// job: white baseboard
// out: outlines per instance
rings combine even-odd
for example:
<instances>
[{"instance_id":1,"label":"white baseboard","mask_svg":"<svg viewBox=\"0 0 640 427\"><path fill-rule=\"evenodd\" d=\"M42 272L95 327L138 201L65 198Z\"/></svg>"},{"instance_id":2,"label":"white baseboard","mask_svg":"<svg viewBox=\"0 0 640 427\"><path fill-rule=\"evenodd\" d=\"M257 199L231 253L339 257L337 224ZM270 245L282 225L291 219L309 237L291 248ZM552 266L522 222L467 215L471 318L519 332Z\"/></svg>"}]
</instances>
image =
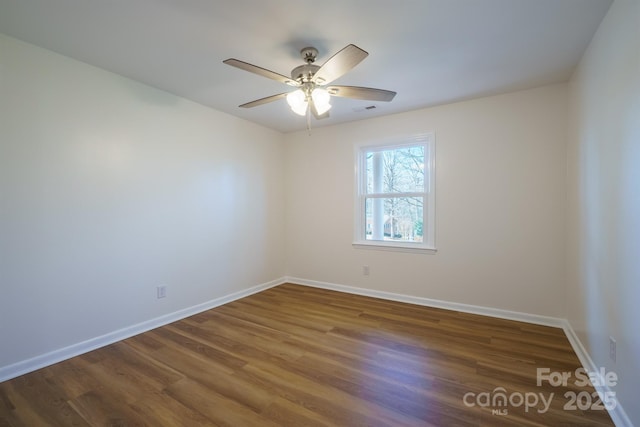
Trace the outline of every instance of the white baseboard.
<instances>
[{"instance_id":1,"label":"white baseboard","mask_svg":"<svg viewBox=\"0 0 640 427\"><path fill-rule=\"evenodd\" d=\"M585 370L590 373L599 371L568 321L565 319L499 309L488 307L464 304L374 290L292 277L285 277L285 282L290 283L372 297L456 311L518 321L546 326L557 327L563 329L572 347ZM616 400L616 405L614 409L608 411L616 427L634 427L620 403ZM604 393L612 391L608 386L594 387L604 401ZM599 384L605 384L601 380Z\"/></svg>"},{"instance_id":2,"label":"white baseboard","mask_svg":"<svg viewBox=\"0 0 640 427\"><path fill-rule=\"evenodd\" d=\"M44 354L0 368L0 382L2 382L88 352L156 328L245 297L284 283L284 279L277 279L272 281L249 288L202 303L118 330Z\"/></svg>"},{"instance_id":3,"label":"white baseboard","mask_svg":"<svg viewBox=\"0 0 640 427\"><path fill-rule=\"evenodd\" d=\"M606 395L613 396L616 404L614 408L608 411L614 423L618 427L633 427L632 423L622 406L615 396L615 392L609 387L601 376L600 369L595 364L568 320L564 320L563 328L567 337L580 361L583 367L586 371L597 375L599 381L594 387L604 403Z\"/></svg>"},{"instance_id":4,"label":"white baseboard","mask_svg":"<svg viewBox=\"0 0 640 427\"><path fill-rule=\"evenodd\" d=\"M285 277L286 282L354 294L413 304L462 312L524 322L534 324L563 328L565 319L499 309L495 308L465 304L407 295L374 290L330 283L310 280L293 277Z\"/></svg>"}]
</instances>

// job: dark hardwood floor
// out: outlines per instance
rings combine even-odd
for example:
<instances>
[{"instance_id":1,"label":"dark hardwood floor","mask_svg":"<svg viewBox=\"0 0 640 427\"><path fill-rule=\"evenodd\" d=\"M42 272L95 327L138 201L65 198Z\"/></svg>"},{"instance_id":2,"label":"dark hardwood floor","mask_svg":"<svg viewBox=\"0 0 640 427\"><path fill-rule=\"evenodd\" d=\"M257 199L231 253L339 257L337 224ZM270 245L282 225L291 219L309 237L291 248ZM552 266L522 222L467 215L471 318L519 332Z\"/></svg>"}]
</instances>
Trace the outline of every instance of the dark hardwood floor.
<instances>
[{"instance_id":1,"label":"dark hardwood floor","mask_svg":"<svg viewBox=\"0 0 640 427\"><path fill-rule=\"evenodd\" d=\"M292 426L613 426L605 410L571 410L564 407L571 403L564 393L594 392L593 387L578 387L571 378L566 387L553 387L546 381L537 386L537 368L549 368L550 372L573 372L581 365L561 329L552 328L293 285L285 284L0 384L0 426ZM500 391L508 398L505 406L500 406Z\"/></svg>"}]
</instances>

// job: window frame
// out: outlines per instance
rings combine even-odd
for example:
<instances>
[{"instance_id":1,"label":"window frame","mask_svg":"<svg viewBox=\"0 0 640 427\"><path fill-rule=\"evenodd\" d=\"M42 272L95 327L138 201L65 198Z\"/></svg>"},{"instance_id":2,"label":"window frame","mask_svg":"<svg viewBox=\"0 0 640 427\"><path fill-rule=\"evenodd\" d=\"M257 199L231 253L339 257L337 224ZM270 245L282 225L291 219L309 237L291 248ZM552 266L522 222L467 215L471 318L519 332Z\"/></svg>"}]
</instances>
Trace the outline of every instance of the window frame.
<instances>
[{"instance_id":1,"label":"window frame","mask_svg":"<svg viewBox=\"0 0 640 427\"><path fill-rule=\"evenodd\" d=\"M436 188L435 177L435 136L433 132L429 132L405 137L399 137L371 144L363 144L355 147L355 214L353 247L357 249L365 249L420 253L433 253L437 251L435 244L435 192ZM367 169L366 162L367 154L374 151L383 151L404 148L423 144L425 151L425 187L424 192L413 193L423 196L423 242L404 242L388 240L366 240L366 221L365 214L367 198L373 198L367 192ZM388 193L391 195L404 193ZM377 197L383 197L383 192Z\"/></svg>"}]
</instances>

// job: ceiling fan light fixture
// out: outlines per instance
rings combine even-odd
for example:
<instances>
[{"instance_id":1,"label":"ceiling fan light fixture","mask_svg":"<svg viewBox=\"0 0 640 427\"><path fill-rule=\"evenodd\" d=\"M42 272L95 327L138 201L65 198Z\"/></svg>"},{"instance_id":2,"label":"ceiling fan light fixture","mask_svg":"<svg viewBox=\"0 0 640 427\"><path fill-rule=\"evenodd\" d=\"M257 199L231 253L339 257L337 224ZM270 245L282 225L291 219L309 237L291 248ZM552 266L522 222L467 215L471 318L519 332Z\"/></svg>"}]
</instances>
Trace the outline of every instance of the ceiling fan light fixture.
<instances>
[{"instance_id":1,"label":"ceiling fan light fixture","mask_svg":"<svg viewBox=\"0 0 640 427\"><path fill-rule=\"evenodd\" d=\"M327 86L348 72L368 56L367 52L351 43L331 57L321 66L315 65L315 61L318 51L312 47L306 47L300 52L305 64L296 67L290 72L291 77L233 58L223 60L225 64L298 88L292 92L287 92L265 97L239 105L243 108L250 108L286 98L290 107L295 114L307 117L307 124L309 129L311 116L318 120L329 117L328 113L331 108L330 100L332 96L372 101L389 102L394 98L397 92L366 87L352 86Z\"/></svg>"},{"instance_id":2,"label":"ceiling fan light fixture","mask_svg":"<svg viewBox=\"0 0 640 427\"><path fill-rule=\"evenodd\" d=\"M293 111L295 113L302 116L306 115L308 104L305 94L301 89L294 91L289 93L286 98L289 105Z\"/></svg>"},{"instance_id":3,"label":"ceiling fan light fixture","mask_svg":"<svg viewBox=\"0 0 640 427\"><path fill-rule=\"evenodd\" d=\"M315 107L318 114L322 115L327 112L331 108L330 101L330 94L324 89L319 88L315 88L312 92L311 96Z\"/></svg>"}]
</instances>

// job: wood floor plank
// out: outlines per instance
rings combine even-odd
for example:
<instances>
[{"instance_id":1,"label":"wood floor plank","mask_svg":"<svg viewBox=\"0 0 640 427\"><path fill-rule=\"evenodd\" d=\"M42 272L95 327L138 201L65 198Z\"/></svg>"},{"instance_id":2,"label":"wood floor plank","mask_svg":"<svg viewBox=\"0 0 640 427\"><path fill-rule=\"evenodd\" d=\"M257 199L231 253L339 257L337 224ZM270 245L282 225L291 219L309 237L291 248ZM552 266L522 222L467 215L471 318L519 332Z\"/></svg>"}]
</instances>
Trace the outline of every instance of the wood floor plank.
<instances>
[{"instance_id":1,"label":"wood floor plank","mask_svg":"<svg viewBox=\"0 0 640 427\"><path fill-rule=\"evenodd\" d=\"M69 403L79 415L91 426L147 426L145 418L120 398L117 391L112 388L101 388L85 393Z\"/></svg>"},{"instance_id":2,"label":"wood floor plank","mask_svg":"<svg viewBox=\"0 0 640 427\"><path fill-rule=\"evenodd\" d=\"M55 379L60 387L64 390L65 397L72 399L100 386L99 381L87 372L87 363L77 357L61 363L57 363L45 368L41 371L45 378Z\"/></svg>"},{"instance_id":3,"label":"wood floor plank","mask_svg":"<svg viewBox=\"0 0 640 427\"><path fill-rule=\"evenodd\" d=\"M7 390L7 396L13 408L12 412L16 421L21 421L28 425L41 425L87 426L87 424L69 404L62 389L56 384L55 380L36 373L31 373L18 378L7 385L6 389L2 383L3 390ZM0 417L8 419L10 417L3 417L0 412Z\"/></svg>"},{"instance_id":4,"label":"wood floor plank","mask_svg":"<svg viewBox=\"0 0 640 427\"><path fill-rule=\"evenodd\" d=\"M337 426L394 426L398 422L407 418L404 414L392 412L383 407L371 404L357 396L346 393L333 386L308 377L297 370L271 364L258 363L246 365L242 370L259 381L272 385L272 391L287 400L319 414L329 417ZM417 425L418 419L413 419L413 425Z\"/></svg>"},{"instance_id":5,"label":"wood floor plank","mask_svg":"<svg viewBox=\"0 0 640 427\"><path fill-rule=\"evenodd\" d=\"M210 420L216 425L220 426L229 427L259 425L267 427L276 427L277 425L261 416L256 412L244 405L226 397L207 387L193 380L186 378L168 388L167 393L183 405L202 414Z\"/></svg>"},{"instance_id":6,"label":"wood floor plank","mask_svg":"<svg viewBox=\"0 0 640 427\"><path fill-rule=\"evenodd\" d=\"M165 426L385 426L425 427L434 426L613 426L608 413L601 410L567 410L565 393L594 392L592 386L536 384L537 368L547 368L552 372L574 372L580 365L564 332L560 329L289 284L284 284L26 375L0 384L0 427L142 425ZM505 406L480 405L478 396L501 392L514 396L541 395L550 399L547 407L540 402L530 407L511 403Z\"/></svg>"},{"instance_id":7,"label":"wood floor plank","mask_svg":"<svg viewBox=\"0 0 640 427\"><path fill-rule=\"evenodd\" d=\"M190 426L215 427L216 425L204 415L199 412L189 408L170 396L166 391L145 395L142 399L131 406L133 410L141 416L145 421L146 425L153 426Z\"/></svg>"},{"instance_id":8,"label":"wood floor plank","mask_svg":"<svg viewBox=\"0 0 640 427\"><path fill-rule=\"evenodd\" d=\"M261 414L278 425L289 425L313 427L330 427L334 425L332 421L318 413L309 410L299 405L293 403L283 398L277 397Z\"/></svg>"}]
</instances>

